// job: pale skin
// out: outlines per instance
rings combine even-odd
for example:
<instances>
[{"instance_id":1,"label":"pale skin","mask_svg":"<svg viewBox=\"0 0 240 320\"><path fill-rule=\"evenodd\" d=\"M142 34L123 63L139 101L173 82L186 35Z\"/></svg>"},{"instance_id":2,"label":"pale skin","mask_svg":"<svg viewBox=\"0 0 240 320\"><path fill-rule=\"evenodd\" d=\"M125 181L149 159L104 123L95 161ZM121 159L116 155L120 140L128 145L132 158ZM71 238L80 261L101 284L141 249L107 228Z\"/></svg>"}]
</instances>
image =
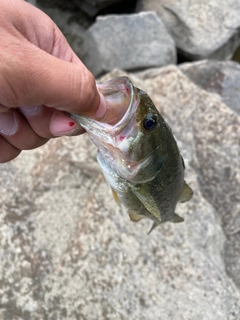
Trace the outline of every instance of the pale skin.
<instances>
[{"instance_id":1,"label":"pale skin","mask_svg":"<svg viewBox=\"0 0 240 320\"><path fill-rule=\"evenodd\" d=\"M0 0L0 7L0 163L10 161L19 155L21 151L36 148L44 144L53 137L65 135L75 135L83 133L83 129L64 113L66 112L81 114L101 120L104 116L106 111L106 104L102 96L97 89L94 77L75 54L60 31L51 19L40 10L22 0Z\"/></svg>"}]
</instances>

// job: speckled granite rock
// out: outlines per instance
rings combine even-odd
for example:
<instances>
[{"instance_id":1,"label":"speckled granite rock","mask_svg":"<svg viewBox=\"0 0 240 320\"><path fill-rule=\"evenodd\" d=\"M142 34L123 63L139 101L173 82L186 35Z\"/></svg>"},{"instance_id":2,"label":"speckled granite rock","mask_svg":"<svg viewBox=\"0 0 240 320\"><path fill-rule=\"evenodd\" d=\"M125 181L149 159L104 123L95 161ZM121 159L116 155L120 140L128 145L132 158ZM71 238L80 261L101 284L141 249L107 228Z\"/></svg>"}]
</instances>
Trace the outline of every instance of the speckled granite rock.
<instances>
[{"instance_id":1,"label":"speckled granite rock","mask_svg":"<svg viewBox=\"0 0 240 320\"><path fill-rule=\"evenodd\" d=\"M175 67L171 66L131 76L135 84L148 92L173 129L186 163L186 179L194 190L194 196L191 201L179 205L176 211L186 220L180 224L164 223L151 234L147 235L150 221L144 221L134 224L116 206L109 188L103 179L95 159L96 151L86 136L55 139L39 149L22 153L16 160L0 166L0 208L0 319L34 319L103 320L107 319L172 320L237 320L240 316L240 294L237 288L240 262L238 243L239 191L239 137L240 117L226 106L216 94L208 93L195 85ZM122 75L122 71L115 71L107 77Z\"/></svg>"}]
</instances>

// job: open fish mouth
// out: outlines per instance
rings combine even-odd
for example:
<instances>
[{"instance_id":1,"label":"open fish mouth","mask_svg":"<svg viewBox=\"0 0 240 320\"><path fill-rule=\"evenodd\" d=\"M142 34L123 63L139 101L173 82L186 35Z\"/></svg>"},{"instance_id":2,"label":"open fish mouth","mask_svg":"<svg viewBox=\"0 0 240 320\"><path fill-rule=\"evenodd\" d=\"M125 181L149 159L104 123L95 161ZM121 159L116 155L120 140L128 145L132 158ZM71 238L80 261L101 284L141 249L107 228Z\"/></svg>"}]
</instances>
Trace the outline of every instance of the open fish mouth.
<instances>
[{"instance_id":1,"label":"open fish mouth","mask_svg":"<svg viewBox=\"0 0 240 320\"><path fill-rule=\"evenodd\" d=\"M137 93L137 89L133 85L129 78L124 76L112 79L102 84L97 84L98 89L100 93L104 96L107 106L107 110L105 115L101 122L97 121L96 120L75 114L70 114L71 117L79 124L90 134L95 138L99 139L103 142L107 143L111 143L112 139L121 133L121 132L127 125L131 120L135 113L139 103L139 98Z\"/></svg>"},{"instance_id":2,"label":"open fish mouth","mask_svg":"<svg viewBox=\"0 0 240 320\"><path fill-rule=\"evenodd\" d=\"M102 84L97 84L97 87L100 93L104 96L107 106L107 111L105 117L100 121L112 125L120 124L127 117L129 112L130 112L133 105L134 95L134 87L132 83L129 78L125 77L117 77L119 78L112 79Z\"/></svg>"}]
</instances>

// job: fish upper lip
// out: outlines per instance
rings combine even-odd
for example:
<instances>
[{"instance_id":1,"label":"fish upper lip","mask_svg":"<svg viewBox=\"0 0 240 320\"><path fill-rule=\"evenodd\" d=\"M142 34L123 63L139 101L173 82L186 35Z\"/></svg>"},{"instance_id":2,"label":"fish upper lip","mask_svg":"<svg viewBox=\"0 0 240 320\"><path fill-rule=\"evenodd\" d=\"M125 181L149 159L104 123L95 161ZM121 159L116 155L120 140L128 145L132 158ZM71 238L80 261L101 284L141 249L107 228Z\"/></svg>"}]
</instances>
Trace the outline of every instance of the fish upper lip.
<instances>
[{"instance_id":1,"label":"fish upper lip","mask_svg":"<svg viewBox=\"0 0 240 320\"><path fill-rule=\"evenodd\" d=\"M104 129L106 130L102 129L106 132L109 132L111 135L115 137L117 135L124 129L130 120L129 113L133 110L134 104L135 106L134 102L138 103L138 98L135 91L135 88L129 78L125 77L123 78L126 78L126 81L130 88L130 100L129 105L125 113L121 119L114 125L113 126L109 125L110 126Z\"/></svg>"},{"instance_id":2,"label":"fish upper lip","mask_svg":"<svg viewBox=\"0 0 240 320\"><path fill-rule=\"evenodd\" d=\"M129 78L125 77L118 77L123 79L129 87L130 93L130 101L126 111L123 116L115 125L111 125L107 123L97 121L97 120L74 114L70 114L70 116L95 138L106 143L114 145L114 138L121 133L121 132L127 125L132 118L135 112L139 102L139 98L137 94L137 90L132 83ZM112 90L115 90L114 84ZM99 85L99 89L101 89L101 85Z\"/></svg>"}]
</instances>

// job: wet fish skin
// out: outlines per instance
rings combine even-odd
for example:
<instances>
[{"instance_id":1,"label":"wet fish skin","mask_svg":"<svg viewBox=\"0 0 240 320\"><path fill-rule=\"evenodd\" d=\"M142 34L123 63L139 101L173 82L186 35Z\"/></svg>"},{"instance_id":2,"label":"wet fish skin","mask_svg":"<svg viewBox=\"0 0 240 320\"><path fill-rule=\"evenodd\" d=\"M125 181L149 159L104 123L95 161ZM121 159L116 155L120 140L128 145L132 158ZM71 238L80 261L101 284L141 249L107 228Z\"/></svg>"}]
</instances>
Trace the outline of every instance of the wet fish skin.
<instances>
[{"instance_id":1,"label":"wet fish skin","mask_svg":"<svg viewBox=\"0 0 240 320\"><path fill-rule=\"evenodd\" d=\"M126 207L131 220L136 222L144 218L148 218L154 221L151 231L159 224L166 221L179 222L184 220L175 213L175 209L178 201L182 202L187 201L191 198L193 193L191 189L184 181L184 163L171 130L161 115L156 108L148 95L143 91L134 87L130 80L125 77L119 77L109 81L99 87L100 92L108 94L107 102L110 94L112 106L114 106L114 95L117 95L117 102L119 106L120 96L125 105L127 100L129 104L122 119L116 123L111 125L77 115L71 115L73 119L79 123L88 133L92 140L98 148L98 161L106 180L113 190L114 197L118 204Z\"/></svg>"}]
</instances>

